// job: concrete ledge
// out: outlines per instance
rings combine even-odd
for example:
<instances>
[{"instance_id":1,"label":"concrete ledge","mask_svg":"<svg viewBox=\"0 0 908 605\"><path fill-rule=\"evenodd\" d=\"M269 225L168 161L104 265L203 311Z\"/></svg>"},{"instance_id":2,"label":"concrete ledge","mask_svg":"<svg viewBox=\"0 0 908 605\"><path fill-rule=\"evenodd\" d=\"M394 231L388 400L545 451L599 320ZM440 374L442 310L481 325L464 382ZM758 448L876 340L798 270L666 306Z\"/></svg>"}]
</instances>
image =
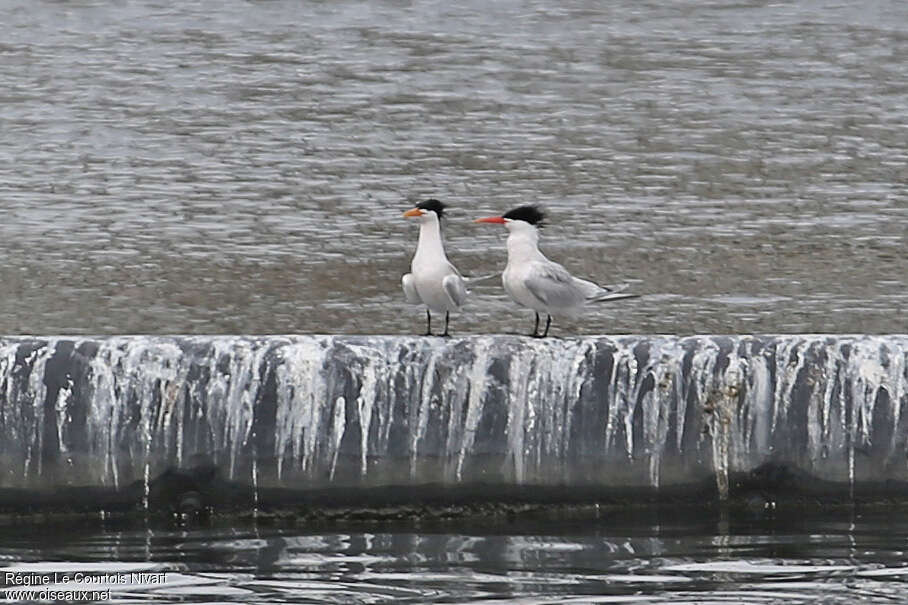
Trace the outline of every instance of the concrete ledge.
<instances>
[{"instance_id":1,"label":"concrete ledge","mask_svg":"<svg viewBox=\"0 0 908 605\"><path fill-rule=\"evenodd\" d=\"M897 495L908 481L908 336L784 336L600 337L537 340L506 335L447 339L387 336L158 337L138 336L89 338L0 337L0 508L32 499L53 502L53 494L116 494L151 507L174 498L155 498L155 486L204 469L244 501L344 490L349 494L439 486L440 493L497 485L501 491L553 488L552 494L641 494L697 493L716 501L734 496L736 480L767 468L784 469L809 494L813 482L825 494L831 485L850 498L862 492L861 486L880 486ZM185 485L179 494L198 491L198 477Z\"/></svg>"}]
</instances>

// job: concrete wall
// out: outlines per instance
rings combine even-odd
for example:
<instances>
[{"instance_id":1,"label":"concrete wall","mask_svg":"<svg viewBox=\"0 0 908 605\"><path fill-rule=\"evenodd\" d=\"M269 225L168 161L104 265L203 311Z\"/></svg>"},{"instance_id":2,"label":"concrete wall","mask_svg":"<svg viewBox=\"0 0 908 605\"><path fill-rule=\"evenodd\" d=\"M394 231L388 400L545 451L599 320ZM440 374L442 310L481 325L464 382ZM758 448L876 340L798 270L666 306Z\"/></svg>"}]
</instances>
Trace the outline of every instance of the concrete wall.
<instances>
[{"instance_id":1,"label":"concrete wall","mask_svg":"<svg viewBox=\"0 0 908 605\"><path fill-rule=\"evenodd\" d=\"M482 336L450 339L388 336L158 337L60 338L0 337L0 499L16 490L88 486L117 490L137 483L147 486L169 469L213 468L224 481L257 489L444 485L565 486L581 488L662 490L685 485L713 485L718 498L728 494L734 476L770 465L848 489L861 483L908 482L908 336L797 336L593 337L537 340L510 336Z\"/></svg>"}]
</instances>

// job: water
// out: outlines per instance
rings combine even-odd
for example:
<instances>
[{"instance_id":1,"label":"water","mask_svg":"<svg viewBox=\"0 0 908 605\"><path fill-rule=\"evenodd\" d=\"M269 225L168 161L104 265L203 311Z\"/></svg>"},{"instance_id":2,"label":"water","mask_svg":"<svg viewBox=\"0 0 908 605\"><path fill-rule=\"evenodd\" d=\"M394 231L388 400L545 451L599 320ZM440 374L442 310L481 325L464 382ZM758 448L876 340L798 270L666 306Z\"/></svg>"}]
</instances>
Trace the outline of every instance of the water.
<instances>
[{"instance_id":1,"label":"water","mask_svg":"<svg viewBox=\"0 0 908 605\"><path fill-rule=\"evenodd\" d=\"M577 273L603 282L628 281L644 299L599 307L578 322L556 325L556 333L904 332L908 287L905 123L908 113L908 4L894 0L871 3L678 1L553 2L380 2L214 1L163 3L148 0L52 2L0 2L0 333L412 333L423 329L420 310L403 306L398 278L407 270L417 231L400 216L416 200L436 195L454 206L447 234L451 256L465 273L482 274L504 267L501 230L469 221L526 202L544 203L551 214L544 250ZM456 333L529 332L532 322L494 283L477 287L470 305L453 320Z\"/></svg>"},{"instance_id":2,"label":"water","mask_svg":"<svg viewBox=\"0 0 908 605\"><path fill-rule=\"evenodd\" d=\"M670 514L642 514L577 522L505 521L469 529L456 522L430 527L399 525L300 528L255 525L192 527L151 527L92 524L66 528L64 537L55 526L40 530L11 527L0 528L0 573L83 575L125 574L126 582L80 583L81 587L112 589L111 602L209 603L214 602L323 603L702 603L904 603L908 570L904 556L908 535L904 514L852 511L823 517L795 516L786 520L758 517ZM163 574L162 581L141 581L132 573Z\"/></svg>"}]
</instances>

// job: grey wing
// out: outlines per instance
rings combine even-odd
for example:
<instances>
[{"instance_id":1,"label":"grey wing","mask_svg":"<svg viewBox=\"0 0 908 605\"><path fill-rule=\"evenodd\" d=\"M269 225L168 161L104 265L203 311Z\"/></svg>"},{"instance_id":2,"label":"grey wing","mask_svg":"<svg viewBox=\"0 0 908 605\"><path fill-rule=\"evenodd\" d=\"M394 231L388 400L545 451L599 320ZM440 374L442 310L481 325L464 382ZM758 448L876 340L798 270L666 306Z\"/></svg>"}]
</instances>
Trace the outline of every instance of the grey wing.
<instances>
[{"instance_id":1,"label":"grey wing","mask_svg":"<svg viewBox=\"0 0 908 605\"><path fill-rule=\"evenodd\" d=\"M422 302L419 296L414 283L413 275L408 273L402 277L401 282L405 297L407 303L414 304L418 304Z\"/></svg>"},{"instance_id":2,"label":"grey wing","mask_svg":"<svg viewBox=\"0 0 908 605\"><path fill-rule=\"evenodd\" d=\"M455 306L460 307L466 299L467 295L467 290L463 279L455 269L455 273L447 276L442 281L442 285L445 291Z\"/></svg>"},{"instance_id":3,"label":"grey wing","mask_svg":"<svg viewBox=\"0 0 908 605\"><path fill-rule=\"evenodd\" d=\"M546 305L550 307L572 307L581 303L585 298L584 293L577 287L575 278L562 266L556 263L534 263L531 269L531 275L525 282L526 288L537 298Z\"/></svg>"}]
</instances>

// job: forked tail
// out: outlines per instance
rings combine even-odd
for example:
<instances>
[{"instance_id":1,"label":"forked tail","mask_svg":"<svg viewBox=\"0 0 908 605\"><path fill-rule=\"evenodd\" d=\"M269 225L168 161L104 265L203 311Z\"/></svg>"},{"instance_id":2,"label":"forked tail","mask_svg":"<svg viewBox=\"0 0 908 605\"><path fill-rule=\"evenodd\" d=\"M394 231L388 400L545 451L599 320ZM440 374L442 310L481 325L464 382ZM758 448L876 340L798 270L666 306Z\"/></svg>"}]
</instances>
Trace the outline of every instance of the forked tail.
<instances>
[{"instance_id":1,"label":"forked tail","mask_svg":"<svg viewBox=\"0 0 908 605\"><path fill-rule=\"evenodd\" d=\"M630 293L623 293L609 292L597 297L589 299L589 302L603 302L612 301L631 298L636 298L641 296L640 294Z\"/></svg>"},{"instance_id":2,"label":"forked tail","mask_svg":"<svg viewBox=\"0 0 908 605\"><path fill-rule=\"evenodd\" d=\"M630 285L626 283L619 284L604 286L600 286L600 290L588 298L588 302L602 302L618 300L622 299L639 297L641 295L637 294L624 292Z\"/></svg>"}]
</instances>

